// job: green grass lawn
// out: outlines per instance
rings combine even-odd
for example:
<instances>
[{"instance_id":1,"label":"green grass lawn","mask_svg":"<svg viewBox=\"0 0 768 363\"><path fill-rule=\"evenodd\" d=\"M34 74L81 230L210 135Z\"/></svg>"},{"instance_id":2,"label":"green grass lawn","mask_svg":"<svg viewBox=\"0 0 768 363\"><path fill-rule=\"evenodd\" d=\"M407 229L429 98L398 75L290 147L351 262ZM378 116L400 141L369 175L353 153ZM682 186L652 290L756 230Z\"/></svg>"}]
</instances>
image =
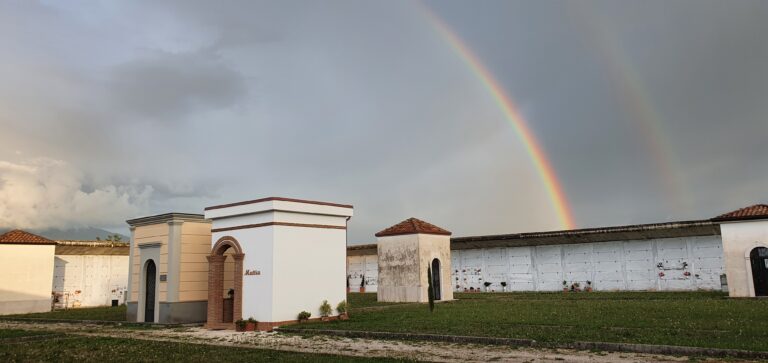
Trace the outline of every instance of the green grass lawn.
<instances>
[{"instance_id":1,"label":"green grass lawn","mask_svg":"<svg viewBox=\"0 0 768 363\"><path fill-rule=\"evenodd\" d=\"M124 306L112 307L76 308L78 309L58 310L49 312L12 315L2 316L2 317L25 318L65 319L68 320L91 320L114 321L126 321L126 307Z\"/></svg>"},{"instance_id":2,"label":"green grass lawn","mask_svg":"<svg viewBox=\"0 0 768 363\"><path fill-rule=\"evenodd\" d=\"M363 305L371 306L375 294L349 294L351 320L317 323L293 325L302 328L317 329L362 330L502 337L535 339L540 342L561 343L579 341L621 342L740 349L768 351L768 300L740 299L728 299L725 294L716 292L594 292L573 294L553 293L470 293L456 294L457 301L436 304L435 313L430 313L426 304L414 304L390 306L380 309L354 309Z\"/></svg>"},{"instance_id":3,"label":"green grass lawn","mask_svg":"<svg viewBox=\"0 0 768 363\"><path fill-rule=\"evenodd\" d=\"M32 361L65 362L99 361L106 362L215 362L219 361L236 362L359 362L365 361L388 362L395 360L368 358L358 358L328 355L287 352L270 350L201 345L196 344L96 337L59 336L53 339L18 342L11 339L0 339L0 362L27 362ZM0 338L7 335L0 330Z\"/></svg>"}]
</instances>

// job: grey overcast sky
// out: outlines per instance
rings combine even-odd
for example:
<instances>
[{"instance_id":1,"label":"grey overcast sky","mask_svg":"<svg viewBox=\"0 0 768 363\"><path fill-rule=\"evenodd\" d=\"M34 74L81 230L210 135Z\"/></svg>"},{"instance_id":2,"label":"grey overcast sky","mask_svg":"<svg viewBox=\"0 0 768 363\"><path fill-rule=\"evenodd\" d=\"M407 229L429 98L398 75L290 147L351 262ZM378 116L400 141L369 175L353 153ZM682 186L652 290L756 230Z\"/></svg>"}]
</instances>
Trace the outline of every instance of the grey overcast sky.
<instances>
[{"instance_id":1,"label":"grey overcast sky","mask_svg":"<svg viewBox=\"0 0 768 363\"><path fill-rule=\"evenodd\" d=\"M350 243L373 242L373 232L412 216L443 226L458 236L547 230L561 227L548 194L523 145L485 87L428 18L431 11L465 42L517 105L553 165L578 227L701 219L768 199L768 1L723 0L631 1L269 1L6 1L0 4L0 226L26 228L91 226L126 232L125 219L164 212L201 212L205 206L267 196L283 196L354 204L356 214L350 224Z\"/></svg>"}]
</instances>

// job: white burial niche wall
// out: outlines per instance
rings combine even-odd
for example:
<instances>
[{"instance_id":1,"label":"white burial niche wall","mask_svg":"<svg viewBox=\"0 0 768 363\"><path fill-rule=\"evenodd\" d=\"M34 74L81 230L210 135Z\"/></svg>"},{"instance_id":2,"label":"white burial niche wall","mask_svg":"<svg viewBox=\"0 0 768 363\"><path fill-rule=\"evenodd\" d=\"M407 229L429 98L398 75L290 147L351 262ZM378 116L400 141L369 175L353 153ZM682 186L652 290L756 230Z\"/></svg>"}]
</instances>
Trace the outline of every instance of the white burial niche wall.
<instances>
[{"instance_id":1,"label":"white burial niche wall","mask_svg":"<svg viewBox=\"0 0 768 363\"><path fill-rule=\"evenodd\" d=\"M346 226L353 213L353 207L349 205L285 198L272 197L205 208L205 218L212 221L211 253L208 257L209 269L209 290L207 327L213 329L231 329L234 321L251 318L259 321L258 330L266 330L296 320L299 313L305 311L311 313L311 318L320 318L320 305L326 300L335 310L337 304L346 299Z\"/></svg>"}]
</instances>

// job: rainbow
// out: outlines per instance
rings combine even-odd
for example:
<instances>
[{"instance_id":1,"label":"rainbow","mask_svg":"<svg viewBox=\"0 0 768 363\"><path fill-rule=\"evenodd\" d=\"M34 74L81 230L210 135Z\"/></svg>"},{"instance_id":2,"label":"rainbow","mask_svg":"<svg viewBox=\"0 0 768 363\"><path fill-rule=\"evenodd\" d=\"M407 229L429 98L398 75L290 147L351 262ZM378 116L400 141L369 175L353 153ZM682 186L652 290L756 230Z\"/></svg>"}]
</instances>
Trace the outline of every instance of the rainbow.
<instances>
[{"instance_id":1,"label":"rainbow","mask_svg":"<svg viewBox=\"0 0 768 363\"><path fill-rule=\"evenodd\" d=\"M427 18L439 34L451 47L479 80L486 89L504 115L505 119L510 123L526 151L545 186L552 204L556 212L561 226L565 229L573 229L575 224L571 209L552 165L524 118L504 89L495 79L491 73L455 32L450 29L440 17L423 4L419 2Z\"/></svg>"},{"instance_id":2,"label":"rainbow","mask_svg":"<svg viewBox=\"0 0 768 363\"><path fill-rule=\"evenodd\" d=\"M660 180L661 187L665 190L666 199L671 209L675 209L678 214L686 213L692 205L693 201L682 175L677 172L680 168L673 145L664 130L664 120L657 111L641 78L631 60L623 49L620 42L615 38L613 30L601 28L604 23L595 10L574 2L569 4L572 8L575 18L581 19L588 32L587 38L605 66L608 74L619 89L618 95L624 101L624 105L633 122L631 124L642 137Z\"/></svg>"}]
</instances>

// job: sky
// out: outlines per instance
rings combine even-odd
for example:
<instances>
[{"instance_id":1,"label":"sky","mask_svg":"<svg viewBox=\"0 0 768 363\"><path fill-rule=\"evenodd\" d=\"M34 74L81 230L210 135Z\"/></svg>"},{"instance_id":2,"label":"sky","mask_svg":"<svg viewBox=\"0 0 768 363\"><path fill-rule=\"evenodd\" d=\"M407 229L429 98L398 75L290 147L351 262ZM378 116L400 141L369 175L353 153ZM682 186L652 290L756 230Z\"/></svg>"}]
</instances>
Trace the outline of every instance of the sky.
<instances>
[{"instance_id":1,"label":"sky","mask_svg":"<svg viewBox=\"0 0 768 363\"><path fill-rule=\"evenodd\" d=\"M734 209L768 201L768 21L768 1L594 1L162 1L0 1L0 226L20 228L66 228L92 226L127 233L126 219L168 212L201 213L206 206L270 196L279 196L353 204L356 212L349 226L349 244L374 242L374 232L413 216L465 236L564 229L546 186L518 133L474 71L435 25L436 18L470 50L512 102L551 164L577 228L710 218Z\"/></svg>"}]
</instances>

